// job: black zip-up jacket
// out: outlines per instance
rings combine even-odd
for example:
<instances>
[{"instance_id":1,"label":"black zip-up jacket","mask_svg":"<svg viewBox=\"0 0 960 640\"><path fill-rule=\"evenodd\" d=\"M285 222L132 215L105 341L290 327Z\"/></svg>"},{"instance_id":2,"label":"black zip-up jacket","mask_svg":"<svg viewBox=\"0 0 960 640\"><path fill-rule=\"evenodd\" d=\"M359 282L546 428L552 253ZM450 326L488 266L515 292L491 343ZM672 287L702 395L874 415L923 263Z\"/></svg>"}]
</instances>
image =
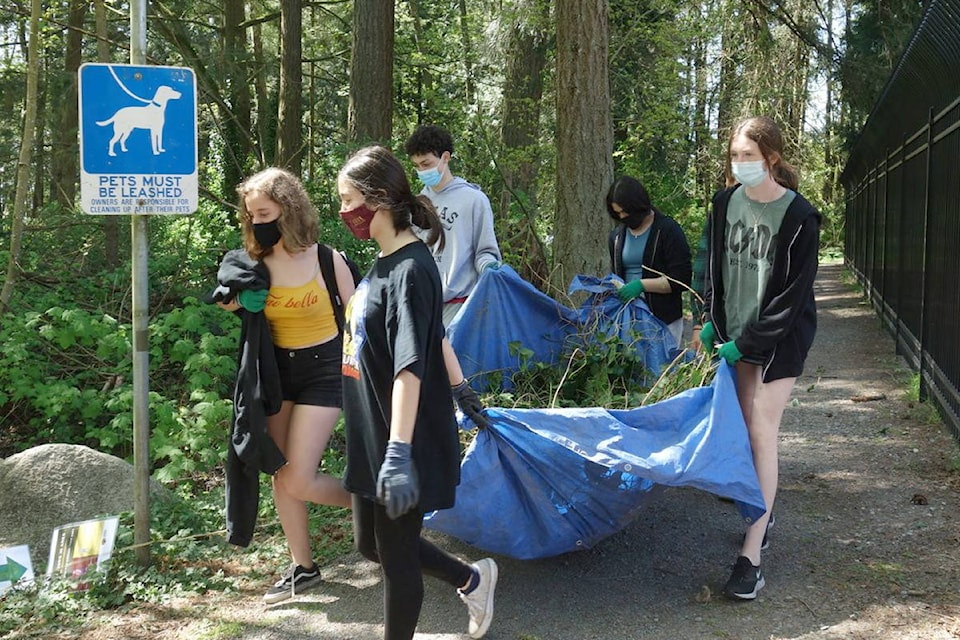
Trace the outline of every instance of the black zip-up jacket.
<instances>
[{"instance_id":1,"label":"black zip-up jacket","mask_svg":"<svg viewBox=\"0 0 960 640\"><path fill-rule=\"evenodd\" d=\"M778 232L778 240L771 271L760 306L758 319L748 324L735 342L742 355L762 360L762 378L764 382L799 376L816 332L816 307L813 286L818 266L819 233L821 216L814 206L797 193L786 212ZM724 245L727 210L731 194L740 185L720 191L714 196L712 214L707 218L708 252L705 280L705 318L713 323L719 343L728 341L724 301L724 284L722 280L722 265L726 253Z\"/></svg>"},{"instance_id":2,"label":"black zip-up jacket","mask_svg":"<svg viewBox=\"0 0 960 640\"><path fill-rule=\"evenodd\" d=\"M282 398L275 352L268 323L263 312L251 313L241 308L241 332L236 383L234 394L234 412L226 465L226 525L228 542L245 548L252 540L259 504L259 473L275 474L287 460L267 432L267 416L277 413L281 409ZM263 263L253 260L245 250L232 250L225 255L218 270L218 287L206 298L211 302L232 300L241 290L270 289L269 272Z\"/></svg>"},{"instance_id":3,"label":"black zip-up jacket","mask_svg":"<svg viewBox=\"0 0 960 640\"><path fill-rule=\"evenodd\" d=\"M671 281L671 294L647 294L646 299L652 313L665 324L670 324L683 316L682 295L691 282L692 271L690 250L683 229L671 218L654 209L654 220L650 228L643 259L644 269L642 278L657 278L661 275L648 269L654 269L683 284L683 286ZM608 243L611 265L611 271L622 278L626 276L622 259L622 255L627 226L619 223L609 234Z\"/></svg>"}]
</instances>

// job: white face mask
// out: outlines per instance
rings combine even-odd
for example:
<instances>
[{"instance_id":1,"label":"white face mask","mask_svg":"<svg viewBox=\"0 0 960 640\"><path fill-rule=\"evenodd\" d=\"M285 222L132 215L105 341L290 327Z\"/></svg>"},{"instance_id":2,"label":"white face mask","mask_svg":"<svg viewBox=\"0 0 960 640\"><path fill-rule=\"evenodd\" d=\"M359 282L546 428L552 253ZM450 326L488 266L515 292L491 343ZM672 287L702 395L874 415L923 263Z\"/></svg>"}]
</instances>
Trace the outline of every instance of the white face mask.
<instances>
[{"instance_id":1,"label":"white face mask","mask_svg":"<svg viewBox=\"0 0 960 640\"><path fill-rule=\"evenodd\" d=\"M731 171L735 179L746 187L755 187L761 184L767 176L767 172L764 166L764 161L743 162L731 162Z\"/></svg>"}]
</instances>

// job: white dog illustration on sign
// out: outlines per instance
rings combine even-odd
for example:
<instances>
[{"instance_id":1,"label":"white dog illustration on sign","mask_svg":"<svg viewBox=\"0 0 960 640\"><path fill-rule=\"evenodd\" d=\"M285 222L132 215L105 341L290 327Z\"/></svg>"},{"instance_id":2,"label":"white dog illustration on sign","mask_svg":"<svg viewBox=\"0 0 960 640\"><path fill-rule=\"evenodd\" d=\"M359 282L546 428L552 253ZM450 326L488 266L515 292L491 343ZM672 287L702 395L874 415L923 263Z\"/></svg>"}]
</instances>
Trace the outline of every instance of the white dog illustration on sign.
<instances>
[{"instance_id":1,"label":"white dog illustration on sign","mask_svg":"<svg viewBox=\"0 0 960 640\"><path fill-rule=\"evenodd\" d=\"M108 156L116 156L115 147L118 141L123 152L127 152L126 141L134 129L149 129L153 155L158 155L165 151L162 145L166 106L169 100L180 98L182 94L168 86L160 86L157 90L155 96L149 104L142 106L132 106L120 108L110 119L95 123L101 126L107 126L113 123L113 135L109 143Z\"/></svg>"}]
</instances>

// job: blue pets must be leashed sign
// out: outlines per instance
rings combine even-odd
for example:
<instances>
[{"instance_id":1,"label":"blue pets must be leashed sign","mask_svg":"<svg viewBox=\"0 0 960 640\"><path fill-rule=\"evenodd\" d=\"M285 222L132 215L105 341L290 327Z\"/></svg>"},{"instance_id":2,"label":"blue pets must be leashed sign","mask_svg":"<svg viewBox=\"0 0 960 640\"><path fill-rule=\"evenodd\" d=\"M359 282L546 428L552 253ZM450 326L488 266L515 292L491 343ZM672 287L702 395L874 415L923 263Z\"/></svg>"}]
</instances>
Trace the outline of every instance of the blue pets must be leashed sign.
<instances>
[{"instance_id":1,"label":"blue pets must be leashed sign","mask_svg":"<svg viewBox=\"0 0 960 640\"><path fill-rule=\"evenodd\" d=\"M196 210L198 202L197 155L197 100L195 74L191 68L89 63L81 66L79 72L79 96L81 179L81 208L89 214L188 214Z\"/></svg>"}]
</instances>

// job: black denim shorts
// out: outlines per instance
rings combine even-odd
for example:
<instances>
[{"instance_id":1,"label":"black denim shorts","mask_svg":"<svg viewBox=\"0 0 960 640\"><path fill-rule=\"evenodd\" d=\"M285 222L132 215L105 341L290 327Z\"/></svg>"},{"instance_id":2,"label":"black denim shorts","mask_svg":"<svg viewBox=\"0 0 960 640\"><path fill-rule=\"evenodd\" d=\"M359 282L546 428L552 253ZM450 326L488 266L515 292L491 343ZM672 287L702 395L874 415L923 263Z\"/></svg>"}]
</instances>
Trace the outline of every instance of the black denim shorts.
<instances>
[{"instance_id":1,"label":"black denim shorts","mask_svg":"<svg viewBox=\"0 0 960 640\"><path fill-rule=\"evenodd\" d=\"M342 408L342 381L341 377L342 339L338 337L320 345L298 349L275 348L283 396L283 400L298 404Z\"/></svg>"}]
</instances>

